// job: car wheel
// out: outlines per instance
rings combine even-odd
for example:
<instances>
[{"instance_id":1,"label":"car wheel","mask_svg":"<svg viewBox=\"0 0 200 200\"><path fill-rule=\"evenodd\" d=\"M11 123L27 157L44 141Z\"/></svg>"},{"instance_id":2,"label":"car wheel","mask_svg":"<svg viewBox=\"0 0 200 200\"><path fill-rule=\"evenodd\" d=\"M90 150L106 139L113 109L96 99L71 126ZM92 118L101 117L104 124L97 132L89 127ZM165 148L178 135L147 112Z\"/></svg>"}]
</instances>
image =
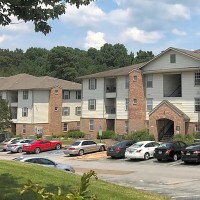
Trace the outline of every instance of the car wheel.
<instances>
[{"instance_id":1,"label":"car wheel","mask_svg":"<svg viewBox=\"0 0 200 200\"><path fill-rule=\"evenodd\" d=\"M189 162L188 161L184 161L185 164L189 164Z\"/></svg>"},{"instance_id":2,"label":"car wheel","mask_svg":"<svg viewBox=\"0 0 200 200\"><path fill-rule=\"evenodd\" d=\"M111 156L112 160L113 159L117 158L115 156Z\"/></svg>"},{"instance_id":3,"label":"car wheel","mask_svg":"<svg viewBox=\"0 0 200 200\"><path fill-rule=\"evenodd\" d=\"M37 148L33 151L37 154L39 154L41 150L39 149L41 148Z\"/></svg>"},{"instance_id":4,"label":"car wheel","mask_svg":"<svg viewBox=\"0 0 200 200\"><path fill-rule=\"evenodd\" d=\"M150 158L150 154L149 153L145 153L144 156L144 160L148 160Z\"/></svg>"},{"instance_id":5,"label":"car wheel","mask_svg":"<svg viewBox=\"0 0 200 200\"><path fill-rule=\"evenodd\" d=\"M83 150L79 150L78 155L80 156L84 155L84 151Z\"/></svg>"},{"instance_id":6,"label":"car wheel","mask_svg":"<svg viewBox=\"0 0 200 200\"><path fill-rule=\"evenodd\" d=\"M18 148L18 152L17 150L18 153L22 153L22 148Z\"/></svg>"},{"instance_id":7,"label":"car wheel","mask_svg":"<svg viewBox=\"0 0 200 200\"><path fill-rule=\"evenodd\" d=\"M173 157L173 161L177 161L178 159L178 158L177 154L174 154Z\"/></svg>"},{"instance_id":8,"label":"car wheel","mask_svg":"<svg viewBox=\"0 0 200 200\"><path fill-rule=\"evenodd\" d=\"M104 146L100 146L99 150L100 152L105 151L105 147Z\"/></svg>"},{"instance_id":9,"label":"car wheel","mask_svg":"<svg viewBox=\"0 0 200 200\"><path fill-rule=\"evenodd\" d=\"M57 144L55 149L57 150L61 149L61 145L59 144Z\"/></svg>"},{"instance_id":10,"label":"car wheel","mask_svg":"<svg viewBox=\"0 0 200 200\"><path fill-rule=\"evenodd\" d=\"M162 161L162 159L157 159L157 161Z\"/></svg>"}]
</instances>

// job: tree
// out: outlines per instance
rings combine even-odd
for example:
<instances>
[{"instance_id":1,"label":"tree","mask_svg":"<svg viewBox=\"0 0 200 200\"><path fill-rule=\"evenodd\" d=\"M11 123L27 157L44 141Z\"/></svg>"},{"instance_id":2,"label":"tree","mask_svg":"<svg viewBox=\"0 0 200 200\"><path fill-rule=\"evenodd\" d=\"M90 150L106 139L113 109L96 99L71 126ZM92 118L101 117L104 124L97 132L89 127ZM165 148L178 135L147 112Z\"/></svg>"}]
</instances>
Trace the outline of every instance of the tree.
<instances>
[{"instance_id":1,"label":"tree","mask_svg":"<svg viewBox=\"0 0 200 200\"><path fill-rule=\"evenodd\" d=\"M76 5L77 8L82 5L88 5L92 0L34 0L30 1L24 0L1 0L0 3L0 25L5 26L13 23L11 17L12 19L12 16L16 17L19 21L21 20L25 22L29 22L30 21L34 23L36 32L43 32L45 35L51 31L51 26L46 22L51 19L59 18L60 15L64 14L66 9L66 5Z\"/></svg>"},{"instance_id":2,"label":"tree","mask_svg":"<svg viewBox=\"0 0 200 200\"><path fill-rule=\"evenodd\" d=\"M3 131L11 126L12 121L10 120L12 119L10 107L9 107L7 102L5 101L7 100L1 99L0 100L0 111L1 109L0 116L0 131Z\"/></svg>"},{"instance_id":3,"label":"tree","mask_svg":"<svg viewBox=\"0 0 200 200\"><path fill-rule=\"evenodd\" d=\"M137 51L137 55L134 60L134 64L145 62L149 61L150 60L154 57L154 53L153 55L152 51L147 51L147 52L140 50L138 53Z\"/></svg>"}]
</instances>

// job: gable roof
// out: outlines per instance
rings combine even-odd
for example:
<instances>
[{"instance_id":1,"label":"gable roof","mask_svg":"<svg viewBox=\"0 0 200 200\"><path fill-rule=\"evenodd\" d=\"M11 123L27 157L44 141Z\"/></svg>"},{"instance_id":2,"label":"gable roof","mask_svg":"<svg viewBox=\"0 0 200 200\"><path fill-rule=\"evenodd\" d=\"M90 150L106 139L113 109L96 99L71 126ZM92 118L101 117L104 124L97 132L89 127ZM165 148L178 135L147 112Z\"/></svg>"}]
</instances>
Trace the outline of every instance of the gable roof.
<instances>
[{"instance_id":1,"label":"gable roof","mask_svg":"<svg viewBox=\"0 0 200 200\"><path fill-rule=\"evenodd\" d=\"M138 68L144 64L145 63L141 63L137 64L128 66L115 69L110 70L97 73L83 76L79 77L79 79L95 78L110 77L122 76L127 75L132 71L138 69L140 69Z\"/></svg>"},{"instance_id":2,"label":"gable roof","mask_svg":"<svg viewBox=\"0 0 200 200\"><path fill-rule=\"evenodd\" d=\"M153 58L149 61L143 64L139 69L141 69L145 66L157 59L157 58L161 56L167 52L171 50L173 50L177 52L185 55L195 59L200 60L200 49L192 51L182 49L170 47L169 48L163 51L159 54Z\"/></svg>"},{"instance_id":3,"label":"gable roof","mask_svg":"<svg viewBox=\"0 0 200 200\"><path fill-rule=\"evenodd\" d=\"M16 75L8 77L0 77L0 90L14 90L33 89L39 89L43 90L44 89L48 89L48 90L54 87L59 87L63 89L70 90L81 90L81 84L73 82L55 78L47 76L37 77L27 74L19 74L17 75Z\"/></svg>"},{"instance_id":4,"label":"gable roof","mask_svg":"<svg viewBox=\"0 0 200 200\"><path fill-rule=\"evenodd\" d=\"M163 100L160 104L155 107L149 114L150 116L152 114L164 104L165 104L169 107L180 116L184 118L183 119L186 121L189 121L190 119L188 116L174 105L167 100Z\"/></svg>"}]
</instances>

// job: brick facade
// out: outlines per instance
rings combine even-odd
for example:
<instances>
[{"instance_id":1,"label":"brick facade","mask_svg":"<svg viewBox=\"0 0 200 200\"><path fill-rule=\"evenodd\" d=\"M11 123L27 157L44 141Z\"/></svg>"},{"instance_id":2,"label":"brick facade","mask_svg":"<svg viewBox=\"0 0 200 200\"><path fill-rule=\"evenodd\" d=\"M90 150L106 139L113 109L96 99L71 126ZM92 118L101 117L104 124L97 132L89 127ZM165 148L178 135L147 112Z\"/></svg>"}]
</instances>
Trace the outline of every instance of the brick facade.
<instances>
[{"instance_id":1,"label":"brick facade","mask_svg":"<svg viewBox=\"0 0 200 200\"><path fill-rule=\"evenodd\" d=\"M118 119L116 120L115 121L115 133L118 134L125 134L126 133L125 128L125 121L126 121L128 120Z\"/></svg>"},{"instance_id":2,"label":"brick facade","mask_svg":"<svg viewBox=\"0 0 200 200\"><path fill-rule=\"evenodd\" d=\"M106 121L107 120L103 118L99 119L101 118L98 119L86 118L81 118L80 129L80 130L86 134L86 138L94 139L97 138L98 130L99 132L99 126L103 127L102 128L102 130L107 130ZM89 130L89 122L90 120L94 120L94 130Z\"/></svg>"},{"instance_id":3,"label":"brick facade","mask_svg":"<svg viewBox=\"0 0 200 200\"><path fill-rule=\"evenodd\" d=\"M128 117L129 121L128 122L129 126L128 131L130 134L133 130L134 131L140 130L145 128L145 110L146 112L145 105L146 107L145 98L144 85L143 81L143 77L140 71L135 70L129 74L129 110ZM138 103L134 103L134 98L137 102Z\"/></svg>"},{"instance_id":4,"label":"brick facade","mask_svg":"<svg viewBox=\"0 0 200 200\"><path fill-rule=\"evenodd\" d=\"M156 140L158 140L158 132L160 127L158 127L157 121L160 119L168 119L173 121L174 123L174 134L180 134L185 135L186 133L186 122L184 118L172 109L166 104L165 103L163 104L150 114L149 119L149 131L154 134ZM180 128L180 130L178 131L176 130L176 126L179 126Z\"/></svg>"}]
</instances>

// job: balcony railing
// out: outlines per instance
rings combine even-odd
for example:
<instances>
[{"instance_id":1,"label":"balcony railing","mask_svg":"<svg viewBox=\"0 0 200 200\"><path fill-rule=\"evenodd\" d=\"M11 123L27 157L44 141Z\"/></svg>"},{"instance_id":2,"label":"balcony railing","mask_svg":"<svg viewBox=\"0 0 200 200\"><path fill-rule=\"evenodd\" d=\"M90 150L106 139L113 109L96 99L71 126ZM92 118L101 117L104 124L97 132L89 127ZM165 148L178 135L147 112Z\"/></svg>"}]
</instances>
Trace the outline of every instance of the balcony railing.
<instances>
[{"instance_id":1,"label":"balcony railing","mask_svg":"<svg viewBox=\"0 0 200 200\"><path fill-rule=\"evenodd\" d=\"M112 85L106 85L106 93L112 93L116 92L116 86Z\"/></svg>"},{"instance_id":2,"label":"balcony railing","mask_svg":"<svg viewBox=\"0 0 200 200\"><path fill-rule=\"evenodd\" d=\"M106 113L109 114L115 114L116 112L116 108L112 106L106 106Z\"/></svg>"}]
</instances>

